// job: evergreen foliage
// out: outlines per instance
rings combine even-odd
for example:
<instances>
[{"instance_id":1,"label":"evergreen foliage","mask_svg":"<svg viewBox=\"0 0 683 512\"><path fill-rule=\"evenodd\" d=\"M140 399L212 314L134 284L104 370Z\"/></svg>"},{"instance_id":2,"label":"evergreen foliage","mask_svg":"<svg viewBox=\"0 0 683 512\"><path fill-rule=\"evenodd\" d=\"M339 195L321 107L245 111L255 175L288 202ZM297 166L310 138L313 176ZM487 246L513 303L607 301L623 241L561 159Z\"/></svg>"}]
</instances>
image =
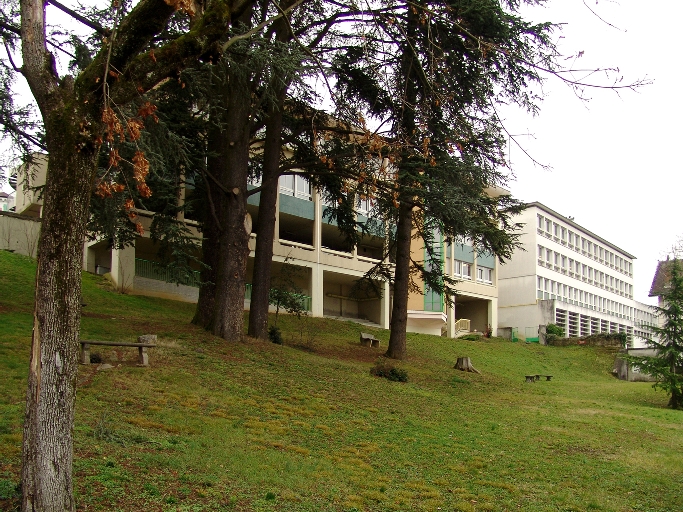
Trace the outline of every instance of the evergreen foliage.
<instances>
[{"instance_id":1,"label":"evergreen foliage","mask_svg":"<svg viewBox=\"0 0 683 512\"><path fill-rule=\"evenodd\" d=\"M657 352L657 356L630 356L626 359L639 371L650 375L656 379L655 388L664 390L670 397L668 405L674 409L683 409L683 265L680 259L674 259L670 266L670 278L669 282L660 298L660 306L653 306L654 311L663 322L660 326L651 327L652 335L647 341L648 346Z\"/></svg>"}]
</instances>

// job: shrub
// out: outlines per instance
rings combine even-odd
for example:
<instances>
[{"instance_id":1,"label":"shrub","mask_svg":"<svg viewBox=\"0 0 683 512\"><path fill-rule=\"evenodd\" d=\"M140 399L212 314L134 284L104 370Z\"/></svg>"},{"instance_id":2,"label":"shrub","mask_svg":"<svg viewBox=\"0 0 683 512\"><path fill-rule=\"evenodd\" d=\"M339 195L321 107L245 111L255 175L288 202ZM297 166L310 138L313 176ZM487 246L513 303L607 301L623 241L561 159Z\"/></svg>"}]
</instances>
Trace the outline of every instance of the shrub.
<instances>
[{"instance_id":1,"label":"shrub","mask_svg":"<svg viewBox=\"0 0 683 512\"><path fill-rule=\"evenodd\" d=\"M280 330L277 326L270 326L268 332L268 336L272 343L279 344L277 345L282 345L283 343L283 339L282 334Z\"/></svg>"},{"instance_id":2,"label":"shrub","mask_svg":"<svg viewBox=\"0 0 683 512\"><path fill-rule=\"evenodd\" d=\"M20 489L18 485L11 481L10 480L0 479L0 500L9 500L13 498L18 497L20 493Z\"/></svg>"},{"instance_id":3,"label":"shrub","mask_svg":"<svg viewBox=\"0 0 683 512\"><path fill-rule=\"evenodd\" d=\"M481 339L481 335L472 333L471 334L467 334L458 338L458 339L466 341L478 341Z\"/></svg>"},{"instance_id":4,"label":"shrub","mask_svg":"<svg viewBox=\"0 0 683 512\"><path fill-rule=\"evenodd\" d=\"M385 378L391 381L400 382L408 382L408 375L406 370L398 368L384 358L380 358L375 364L375 366L369 371L372 375Z\"/></svg>"},{"instance_id":5,"label":"shrub","mask_svg":"<svg viewBox=\"0 0 683 512\"><path fill-rule=\"evenodd\" d=\"M546 327L546 333L548 336L552 335L553 336L560 337L560 338L564 337L564 329L561 327L555 324L549 323Z\"/></svg>"}]
</instances>

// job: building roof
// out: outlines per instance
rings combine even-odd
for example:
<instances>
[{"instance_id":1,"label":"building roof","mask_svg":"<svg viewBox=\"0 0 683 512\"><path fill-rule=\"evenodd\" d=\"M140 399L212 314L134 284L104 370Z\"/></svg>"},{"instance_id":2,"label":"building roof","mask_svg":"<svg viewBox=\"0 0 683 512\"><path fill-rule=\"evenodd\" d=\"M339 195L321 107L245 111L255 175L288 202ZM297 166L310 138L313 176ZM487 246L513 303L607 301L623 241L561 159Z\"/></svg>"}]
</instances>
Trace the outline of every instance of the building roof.
<instances>
[{"instance_id":1,"label":"building roof","mask_svg":"<svg viewBox=\"0 0 683 512\"><path fill-rule=\"evenodd\" d=\"M637 259L635 256L622 249L617 246L576 223L571 219L562 215L541 203L539 202L533 202L526 205L528 207L536 207L558 218L577 229L583 232L627 257L631 259Z\"/></svg>"},{"instance_id":2,"label":"building roof","mask_svg":"<svg viewBox=\"0 0 683 512\"><path fill-rule=\"evenodd\" d=\"M649 293L650 297L663 295L667 288L668 288L671 277L671 270L675 261L678 261L674 259L670 260L668 259L665 261L659 261L657 267Z\"/></svg>"}]
</instances>

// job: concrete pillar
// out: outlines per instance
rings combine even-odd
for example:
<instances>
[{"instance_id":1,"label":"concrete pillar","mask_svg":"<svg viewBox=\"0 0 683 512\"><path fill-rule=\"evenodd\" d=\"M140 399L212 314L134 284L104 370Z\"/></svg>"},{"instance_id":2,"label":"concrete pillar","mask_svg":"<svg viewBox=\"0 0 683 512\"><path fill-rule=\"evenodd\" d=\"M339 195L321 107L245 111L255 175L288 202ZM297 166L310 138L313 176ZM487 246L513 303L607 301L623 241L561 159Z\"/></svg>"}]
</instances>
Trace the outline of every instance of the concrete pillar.
<instances>
[{"instance_id":1,"label":"concrete pillar","mask_svg":"<svg viewBox=\"0 0 683 512\"><path fill-rule=\"evenodd\" d=\"M96 273L96 256L95 251L92 247L91 244L85 243L83 249L83 269L87 272L92 273Z\"/></svg>"},{"instance_id":2,"label":"concrete pillar","mask_svg":"<svg viewBox=\"0 0 683 512\"><path fill-rule=\"evenodd\" d=\"M447 336L450 338L454 338L456 334L456 320L455 302L449 306L446 306L447 310Z\"/></svg>"},{"instance_id":3,"label":"concrete pillar","mask_svg":"<svg viewBox=\"0 0 683 512\"><path fill-rule=\"evenodd\" d=\"M382 293L380 319L380 324L383 329L390 329L391 296L390 298L390 285L389 281L384 281L382 284Z\"/></svg>"},{"instance_id":4,"label":"concrete pillar","mask_svg":"<svg viewBox=\"0 0 683 512\"><path fill-rule=\"evenodd\" d=\"M318 190L314 189L313 193L314 207L314 223L313 244L317 256L316 261L320 261L321 238L322 214L322 199L320 194Z\"/></svg>"},{"instance_id":5,"label":"concrete pillar","mask_svg":"<svg viewBox=\"0 0 683 512\"><path fill-rule=\"evenodd\" d=\"M488 303L488 323L492 328L492 336L497 336L498 318L498 304L497 306L498 298L492 298Z\"/></svg>"},{"instance_id":6,"label":"concrete pillar","mask_svg":"<svg viewBox=\"0 0 683 512\"><path fill-rule=\"evenodd\" d=\"M321 264L314 264L311 269L311 295L312 309L311 313L313 317L322 317L323 315L324 296L323 289L323 270Z\"/></svg>"},{"instance_id":7,"label":"concrete pillar","mask_svg":"<svg viewBox=\"0 0 683 512\"><path fill-rule=\"evenodd\" d=\"M111 264L111 276L113 284L118 291L125 293L133 288L135 272L135 245L127 246L122 249L112 249Z\"/></svg>"}]
</instances>

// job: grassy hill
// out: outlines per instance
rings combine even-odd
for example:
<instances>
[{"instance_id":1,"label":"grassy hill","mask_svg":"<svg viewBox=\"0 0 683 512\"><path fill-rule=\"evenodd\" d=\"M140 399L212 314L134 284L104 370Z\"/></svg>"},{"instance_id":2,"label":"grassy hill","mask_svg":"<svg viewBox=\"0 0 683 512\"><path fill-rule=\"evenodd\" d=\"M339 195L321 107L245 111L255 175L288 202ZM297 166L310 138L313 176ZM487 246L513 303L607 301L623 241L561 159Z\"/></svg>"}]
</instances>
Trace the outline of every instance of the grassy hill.
<instances>
[{"instance_id":1,"label":"grassy hill","mask_svg":"<svg viewBox=\"0 0 683 512\"><path fill-rule=\"evenodd\" d=\"M135 348L93 349L114 368L98 371L98 365L80 366L75 433L75 483L79 510L136 511L381 511L389 510L508 511L683 511L683 412L664 409L668 397L653 391L649 384L620 382L610 375L614 354L612 350L580 346L559 348L491 340L476 342L409 334L409 360L399 365L410 375L408 384L372 377L369 371L383 350L358 346L359 325L322 319L281 317L285 346L253 341L226 343L189 324L194 305L113 293L101 277L83 274L83 339L134 340L140 334L157 333L160 346L150 350L150 368L137 368ZM26 258L0 251L0 510L14 510L20 471L21 428L31 328L34 263ZM461 373L452 368L458 356L469 356L482 375ZM524 383L524 374L553 374L552 382ZM387 331L374 333L386 348Z\"/></svg>"}]
</instances>

